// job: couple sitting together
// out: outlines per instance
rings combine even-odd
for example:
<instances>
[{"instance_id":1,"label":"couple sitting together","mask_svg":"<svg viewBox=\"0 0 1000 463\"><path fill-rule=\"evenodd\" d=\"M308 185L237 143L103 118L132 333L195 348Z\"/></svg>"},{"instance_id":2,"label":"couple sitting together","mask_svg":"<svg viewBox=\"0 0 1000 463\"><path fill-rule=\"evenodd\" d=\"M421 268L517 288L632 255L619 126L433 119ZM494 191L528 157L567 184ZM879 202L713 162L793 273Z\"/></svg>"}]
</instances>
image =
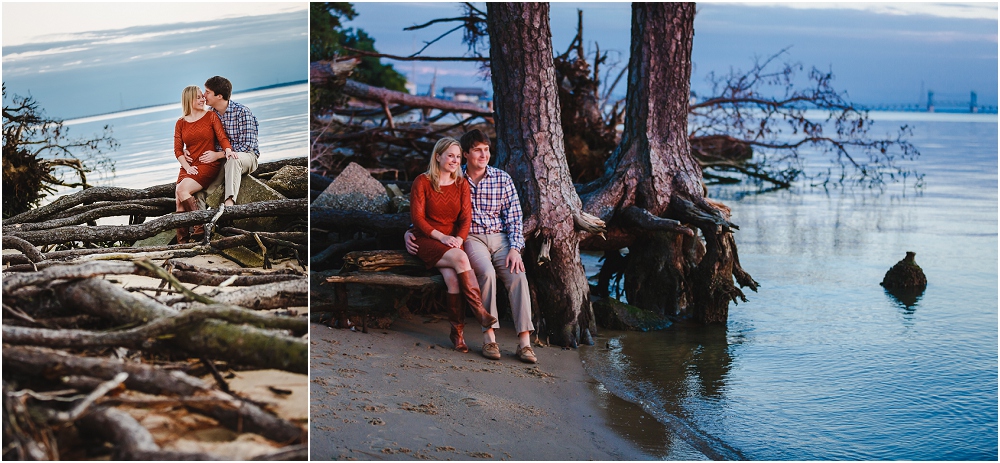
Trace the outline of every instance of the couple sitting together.
<instances>
[{"instance_id":1,"label":"couple sitting together","mask_svg":"<svg viewBox=\"0 0 1000 463\"><path fill-rule=\"evenodd\" d=\"M207 192L224 183L224 202L226 206L233 206L240 187L242 175L251 173L256 170L259 153L257 136L258 132L258 122L251 112L243 105L231 100L232 83L222 76L214 76L206 81L204 94L198 86L188 86L183 90L181 99L183 115L175 124L174 153L181 166L176 187L176 212L200 210L199 202L193 195L202 190ZM204 225L176 229L178 243L197 242L204 238ZM224 176L220 174L224 166Z\"/></svg>"},{"instance_id":2,"label":"couple sitting together","mask_svg":"<svg viewBox=\"0 0 1000 463\"><path fill-rule=\"evenodd\" d=\"M436 267L440 270L447 287L446 307L451 328L450 337L457 351L469 352L463 336L465 313L462 303L463 297L482 326L483 341L482 356L497 361L502 357L493 330L499 329L496 304L496 281L498 276L507 288L519 344L515 354L521 361L535 364L537 360L530 344L530 334L533 329L529 291L521 255L524 245L522 213L517 193L510 176L506 172L487 165L490 159L490 140L482 131L475 129L461 136L461 141L444 137L435 144L427 172L414 180L411 192L411 216L414 227L404 235L407 250L425 262L428 268ZM467 161L465 169L460 165L463 155Z\"/></svg>"}]
</instances>

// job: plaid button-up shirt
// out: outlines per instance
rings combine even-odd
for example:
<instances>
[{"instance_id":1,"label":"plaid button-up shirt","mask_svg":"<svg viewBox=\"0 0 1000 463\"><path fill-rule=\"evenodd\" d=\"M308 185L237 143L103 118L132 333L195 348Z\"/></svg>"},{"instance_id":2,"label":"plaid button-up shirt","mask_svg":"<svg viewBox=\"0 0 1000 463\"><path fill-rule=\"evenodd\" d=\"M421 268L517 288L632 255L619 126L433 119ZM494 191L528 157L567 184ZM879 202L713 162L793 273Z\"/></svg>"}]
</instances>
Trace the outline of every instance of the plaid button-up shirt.
<instances>
[{"instance_id":1,"label":"plaid button-up shirt","mask_svg":"<svg viewBox=\"0 0 1000 463\"><path fill-rule=\"evenodd\" d=\"M520 253L525 245L523 234L522 212L518 196L511 177L505 172L487 165L485 174L477 186L469 179L471 190L472 213L471 234L482 234L507 233L511 249L517 249Z\"/></svg>"},{"instance_id":2,"label":"plaid button-up shirt","mask_svg":"<svg viewBox=\"0 0 1000 463\"><path fill-rule=\"evenodd\" d=\"M258 124L257 120L246 106L230 100L225 113L220 113L213 108L222 121L223 126L232 146L233 151L240 152L251 153L259 157L258 136ZM222 147L217 142L216 147L216 151L222 151Z\"/></svg>"}]
</instances>

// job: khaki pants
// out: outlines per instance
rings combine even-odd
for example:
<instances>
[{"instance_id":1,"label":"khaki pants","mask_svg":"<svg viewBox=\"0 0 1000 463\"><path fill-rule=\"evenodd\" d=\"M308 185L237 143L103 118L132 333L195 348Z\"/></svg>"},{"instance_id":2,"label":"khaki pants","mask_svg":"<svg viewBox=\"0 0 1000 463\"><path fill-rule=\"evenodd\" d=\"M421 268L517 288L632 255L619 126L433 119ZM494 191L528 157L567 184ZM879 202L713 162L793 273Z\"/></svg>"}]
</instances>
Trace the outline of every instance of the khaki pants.
<instances>
[{"instance_id":1,"label":"khaki pants","mask_svg":"<svg viewBox=\"0 0 1000 463\"><path fill-rule=\"evenodd\" d=\"M224 184L225 189L220 204L228 198L232 197L235 204L236 202L243 175L249 174L255 171L258 165L256 156L252 153L236 152L236 159L227 159L222 170L222 174L218 175L214 181L205 189L206 194L212 191L220 185Z\"/></svg>"},{"instance_id":2,"label":"khaki pants","mask_svg":"<svg viewBox=\"0 0 1000 463\"><path fill-rule=\"evenodd\" d=\"M510 248L508 237L504 234L470 234L464 245L472 267L476 274L481 289L483 304L493 316L498 316L496 300L497 277L501 280L508 291L515 328L517 333L534 330L531 318L531 306L529 289L525 273L512 274L505 264L506 258ZM491 328L497 329L501 326L496 322Z\"/></svg>"}]
</instances>

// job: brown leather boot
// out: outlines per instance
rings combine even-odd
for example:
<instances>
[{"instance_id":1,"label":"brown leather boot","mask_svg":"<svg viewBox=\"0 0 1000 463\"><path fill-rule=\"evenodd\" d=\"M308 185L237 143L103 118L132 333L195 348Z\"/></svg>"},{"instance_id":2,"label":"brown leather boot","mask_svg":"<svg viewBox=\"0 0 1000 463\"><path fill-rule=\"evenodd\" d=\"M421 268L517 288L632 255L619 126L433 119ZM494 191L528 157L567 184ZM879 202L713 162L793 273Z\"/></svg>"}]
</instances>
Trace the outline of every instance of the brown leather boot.
<instances>
[{"instance_id":1,"label":"brown leather boot","mask_svg":"<svg viewBox=\"0 0 1000 463\"><path fill-rule=\"evenodd\" d=\"M491 315L484 307L481 300L481 294L479 284L472 270L457 274L461 290L474 315L481 323L484 328L488 328L497 322L497 318Z\"/></svg>"},{"instance_id":2,"label":"brown leather boot","mask_svg":"<svg viewBox=\"0 0 1000 463\"><path fill-rule=\"evenodd\" d=\"M176 228L176 238L177 244L183 244L189 242L190 232L189 227ZM179 202L177 208L178 213L187 211L187 207L186 202Z\"/></svg>"},{"instance_id":3,"label":"brown leather boot","mask_svg":"<svg viewBox=\"0 0 1000 463\"><path fill-rule=\"evenodd\" d=\"M205 229L203 224L198 224L191 227L191 240L195 242L199 242L205 237ZM192 196L183 202L187 211L195 211L200 210L197 200Z\"/></svg>"},{"instance_id":4,"label":"brown leather boot","mask_svg":"<svg viewBox=\"0 0 1000 463\"><path fill-rule=\"evenodd\" d=\"M462 295L448 293L446 296L446 309L451 327L450 338L454 345L455 350L465 353L470 350L464 340L463 334L465 314L462 304Z\"/></svg>"}]
</instances>

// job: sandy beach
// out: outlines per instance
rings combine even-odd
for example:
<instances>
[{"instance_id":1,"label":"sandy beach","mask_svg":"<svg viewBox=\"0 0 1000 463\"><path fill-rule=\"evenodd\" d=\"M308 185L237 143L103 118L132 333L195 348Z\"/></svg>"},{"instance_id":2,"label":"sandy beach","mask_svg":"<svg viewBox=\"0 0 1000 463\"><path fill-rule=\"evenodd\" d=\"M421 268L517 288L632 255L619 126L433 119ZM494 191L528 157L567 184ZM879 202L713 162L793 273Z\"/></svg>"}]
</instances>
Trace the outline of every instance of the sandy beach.
<instances>
[{"instance_id":1,"label":"sandy beach","mask_svg":"<svg viewBox=\"0 0 1000 463\"><path fill-rule=\"evenodd\" d=\"M516 338L508 320L501 320L503 328L497 334L503 358L496 362L480 356L481 335L474 325L465 331L471 352L461 354L450 347L447 321L416 316L396 320L389 329L370 329L368 333L311 324L311 431L311 459L316 460L346 459L521 460L634 460L654 458L613 430L603 400L619 400L600 396L597 383L586 374L578 351L556 347L535 348L539 361L537 365L524 364L515 357ZM620 401L622 407L639 408Z\"/></svg>"}]
</instances>

